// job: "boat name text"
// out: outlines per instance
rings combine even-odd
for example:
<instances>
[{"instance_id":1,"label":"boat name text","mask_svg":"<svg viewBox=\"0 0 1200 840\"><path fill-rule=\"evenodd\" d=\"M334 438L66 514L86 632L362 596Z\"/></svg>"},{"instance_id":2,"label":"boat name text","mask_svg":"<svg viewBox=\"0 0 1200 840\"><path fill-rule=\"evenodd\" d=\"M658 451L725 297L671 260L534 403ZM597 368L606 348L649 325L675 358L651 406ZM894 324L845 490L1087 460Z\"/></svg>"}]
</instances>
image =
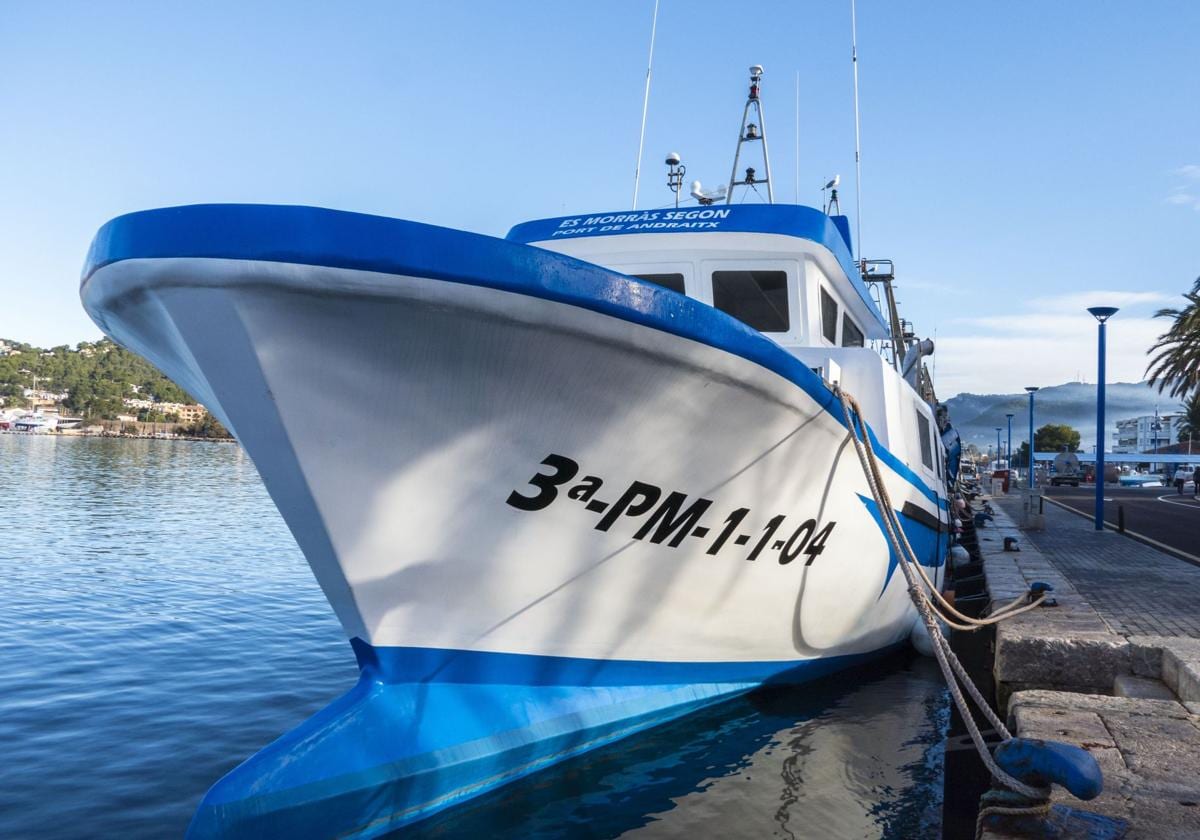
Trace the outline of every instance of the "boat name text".
<instances>
[{"instance_id":1,"label":"boat name text","mask_svg":"<svg viewBox=\"0 0 1200 840\"><path fill-rule=\"evenodd\" d=\"M664 492L662 487L642 481L632 481L612 503L594 498L605 482L599 476L585 475L566 489L566 497L583 505L586 511L600 515L594 529L605 532L627 519L639 524L632 538L679 548L688 536L704 541L716 530L705 553L715 556L730 542L739 547L755 541L744 558L755 562L764 550L778 552L778 563L786 566L803 555L808 567L822 552L837 522L829 522L820 527L816 519L810 518L793 527L782 513L772 517L756 532L741 532L740 526L751 514L750 508L739 507L728 514L717 529L702 525L700 521L713 505L713 500L698 497L689 502L688 494L677 491ZM541 463L552 471L536 473L528 482L534 490L512 490L506 501L509 506L528 512L544 510L557 500L563 487L576 479L581 471L578 462L561 455L551 453Z\"/></svg>"},{"instance_id":2,"label":"boat name text","mask_svg":"<svg viewBox=\"0 0 1200 840\"><path fill-rule=\"evenodd\" d=\"M690 230L719 229L720 221L730 217L730 209L692 209L688 210L648 211L598 216L582 216L563 219L552 235L557 237L564 236L593 234L599 232L666 230Z\"/></svg>"}]
</instances>

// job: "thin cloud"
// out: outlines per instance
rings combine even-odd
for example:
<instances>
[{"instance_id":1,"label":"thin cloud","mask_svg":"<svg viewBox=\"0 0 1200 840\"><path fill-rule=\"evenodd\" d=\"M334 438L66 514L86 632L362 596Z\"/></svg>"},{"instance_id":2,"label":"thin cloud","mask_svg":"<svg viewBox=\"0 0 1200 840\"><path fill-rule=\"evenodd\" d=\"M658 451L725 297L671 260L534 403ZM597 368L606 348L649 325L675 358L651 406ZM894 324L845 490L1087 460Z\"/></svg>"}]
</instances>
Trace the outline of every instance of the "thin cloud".
<instances>
[{"instance_id":1,"label":"thin cloud","mask_svg":"<svg viewBox=\"0 0 1200 840\"><path fill-rule=\"evenodd\" d=\"M919 279L907 278L902 281L896 283L895 288L897 294L902 294L904 290L909 289L938 292L942 294L957 295L969 294L960 284L953 284Z\"/></svg>"},{"instance_id":2,"label":"thin cloud","mask_svg":"<svg viewBox=\"0 0 1200 840\"><path fill-rule=\"evenodd\" d=\"M1090 306L1101 305L1111 305L1121 307L1133 307L1141 305L1154 305L1173 301L1176 296L1157 291L1133 291L1095 290L1035 298L1029 301L1031 309L1061 311L1076 309L1081 311Z\"/></svg>"},{"instance_id":3,"label":"thin cloud","mask_svg":"<svg viewBox=\"0 0 1200 840\"><path fill-rule=\"evenodd\" d=\"M1192 207L1193 209L1200 210L1200 196L1188 191L1186 187L1175 187L1166 199L1166 203L1174 205Z\"/></svg>"},{"instance_id":4,"label":"thin cloud","mask_svg":"<svg viewBox=\"0 0 1200 840\"><path fill-rule=\"evenodd\" d=\"M1157 291L1091 290L1030 299L1025 309L1008 315L960 317L944 323L945 332L937 338L936 386L940 397L946 398L962 391L978 391L984 382L988 391L1017 394L1024 385L1053 385L1076 380L1081 375L1095 379L1097 322L1085 311L1088 306L1109 305L1122 309L1109 323L1108 381L1141 381L1145 374L1148 348L1165 328L1163 321L1151 317L1151 308L1175 301L1176 296Z\"/></svg>"},{"instance_id":5,"label":"thin cloud","mask_svg":"<svg viewBox=\"0 0 1200 840\"><path fill-rule=\"evenodd\" d=\"M1195 210L1200 211L1200 197L1193 190L1195 189L1194 182L1200 182L1200 164L1186 164L1173 171L1173 175L1192 183L1178 184L1172 188L1165 200L1170 205L1190 207Z\"/></svg>"},{"instance_id":6,"label":"thin cloud","mask_svg":"<svg viewBox=\"0 0 1200 840\"><path fill-rule=\"evenodd\" d=\"M1079 377L1094 382L1096 375L1096 328L1093 320L1086 333L1073 329L1064 335L1062 330L1010 335L939 336L935 355L937 359L935 386L942 400L962 392L1019 393L1027 385L1047 386L1076 381ZM1145 378L1147 347L1163 326L1146 321L1119 324L1114 320L1110 325L1108 336L1107 382L1138 382Z\"/></svg>"}]
</instances>

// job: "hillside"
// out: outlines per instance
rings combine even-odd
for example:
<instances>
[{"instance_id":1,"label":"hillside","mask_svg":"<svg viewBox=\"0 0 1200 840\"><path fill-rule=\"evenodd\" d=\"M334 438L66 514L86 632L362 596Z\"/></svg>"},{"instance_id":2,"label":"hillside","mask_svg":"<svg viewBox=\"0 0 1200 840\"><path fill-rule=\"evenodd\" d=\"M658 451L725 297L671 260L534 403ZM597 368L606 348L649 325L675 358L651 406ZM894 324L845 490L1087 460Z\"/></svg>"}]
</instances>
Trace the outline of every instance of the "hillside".
<instances>
[{"instance_id":1,"label":"hillside","mask_svg":"<svg viewBox=\"0 0 1200 840\"><path fill-rule=\"evenodd\" d=\"M147 361L107 339L96 342L81 342L74 348L64 345L48 349L8 340L0 340L0 398L7 409L30 404L25 392L30 389L42 399L60 403L66 412L88 419L113 419L119 414L127 412L123 399L132 398L165 403L195 403L193 399Z\"/></svg>"},{"instance_id":2,"label":"hillside","mask_svg":"<svg viewBox=\"0 0 1200 840\"><path fill-rule=\"evenodd\" d=\"M1019 394L986 395L963 393L946 401L953 422L965 443L972 443L983 449L990 443L994 446L996 438L995 427L1002 428L1002 442L1007 438L1007 413L1013 413L1013 448L1028 436L1028 395L1023 392ZM1039 427L1047 423L1064 423L1081 432L1083 449L1090 451L1096 440L1096 388L1094 384L1069 383L1043 388L1037 392L1035 400L1035 424ZM1178 412L1181 407L1178 402L1159 394L1157 390L1145 383L1114 383L1106 385L1106 423L1109 433L1108 444L1111 448L1116 421L1132 417L1154 414L1156 405L1161 413Z\"/></svg>"}]
</instances>

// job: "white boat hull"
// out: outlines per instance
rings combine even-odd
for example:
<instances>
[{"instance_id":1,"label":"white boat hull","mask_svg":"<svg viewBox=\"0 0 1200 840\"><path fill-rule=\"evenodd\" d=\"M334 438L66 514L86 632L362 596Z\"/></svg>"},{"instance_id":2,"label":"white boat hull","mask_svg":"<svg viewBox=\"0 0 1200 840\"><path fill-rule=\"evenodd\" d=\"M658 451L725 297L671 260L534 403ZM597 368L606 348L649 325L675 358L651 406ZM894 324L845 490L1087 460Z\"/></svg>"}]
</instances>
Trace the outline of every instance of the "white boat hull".
<instances>
[{"instance_id":1,"label":"white boat hull","mask_svg":"<svg viewBox=\"0 0 1200 840\"><path fill-rule=\"evenodd\" d=\"M685 299L593 268L624 297L584 306L554 289L555 275L582 263L504 242L530 275L523 282L374 270L285 259L138 255L93 263L82 290L86 307L108 333L145 355L208 405L244 444L357 650L366 682L445 692L445 684L473 685L477 701L512 707L484 712L475 751L498 753L495 737L528 746L519 764L437 780L384 806L354 804L352 834L393 827L505 780L695 706L772 679L806 678L891 648L908 639L914 614L833 396L804 365L778 360L730 325L731 337L671 328L671 318L688 319ZM937 576L945 552L943 493L885 452L887 484L915 544ZM265 777L282 790L295 788L296 745L278 742L213 789L206 801L218 834L244 818L237 799L261 795ZM403 717L407 752L371 747L346 766L340 795L368 784L371 768L463 746L442 731L462 723L412 721L420 702L394 693L383 703ZM339 726L309 721L309 760L328 765ZM255 804L249 811L276 815L293 800L280 793L274 805ZM534 750L548 732L565 742Z\"/></svg>"}]
</instances>

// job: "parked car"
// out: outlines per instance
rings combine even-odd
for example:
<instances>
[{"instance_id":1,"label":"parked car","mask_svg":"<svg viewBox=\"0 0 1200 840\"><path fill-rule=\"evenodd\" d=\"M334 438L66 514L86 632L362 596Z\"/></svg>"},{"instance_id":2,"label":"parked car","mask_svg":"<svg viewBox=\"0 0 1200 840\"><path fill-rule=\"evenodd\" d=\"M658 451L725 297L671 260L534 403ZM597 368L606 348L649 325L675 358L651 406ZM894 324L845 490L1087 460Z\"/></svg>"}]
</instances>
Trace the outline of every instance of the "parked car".
<instances>
[{"instance_id":1,"label":"parked car","mask_svg":"<svg viewBox=\"0 0 1200 840\"><path fill-rule=\"evenodd\" d=\"M1122 474L1119 479L1119 485L1123 487L1127 487L1164 486L1164 480L1162 476L1153 474L1138 473L1134 473Z\"/></svg>"}]
</instances>

